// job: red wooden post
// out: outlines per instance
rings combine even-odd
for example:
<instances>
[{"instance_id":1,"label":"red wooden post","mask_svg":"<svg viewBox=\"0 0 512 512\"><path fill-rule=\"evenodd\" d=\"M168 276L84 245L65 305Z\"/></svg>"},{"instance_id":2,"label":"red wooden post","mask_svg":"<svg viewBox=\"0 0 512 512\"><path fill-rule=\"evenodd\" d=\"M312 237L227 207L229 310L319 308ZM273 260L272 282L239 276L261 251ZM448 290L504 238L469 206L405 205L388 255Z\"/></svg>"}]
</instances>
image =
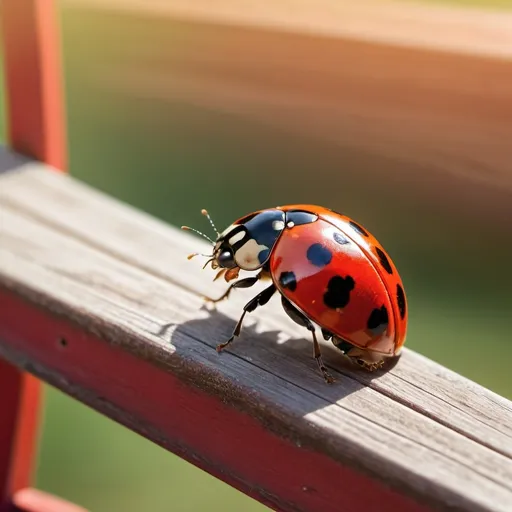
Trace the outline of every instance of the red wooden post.
<instances>
[{"instance_id":1,"label":"red wooden post","mask_svg":"<svg viewBox=\"0 0 512 512\"><path fill-rule=\"evenodd\" d=\"M8 143L16 151L64 170L66 166L65 135L61 81L60 44L58 35L56 6L53 0L0 0L1 30L3 41L7 106ZM29 486L31 478L36 447L40 398L40 383L33 377L0 360L0 388L2 396L0 419L0 511L10 508L17 492ZM27 505L27 497L23 503Z\"/></svg>"},{"instance_id":2,"label":"red wooden post","mask_svg":"<svg viewBox=\"0 0 512 512\"><path fill-rule=\"evenodd\" d=\"M49 164L59 169L66 169L64 110L61 76L60 44L57 27L57 14L54 0L1 0L0 11L2 26L6 82L9 144L17 151Z\"/></svg>"},{"instance_id":3,"label":"red wooden post","mask_svg":"<svg viewBox=\"0 0 512 512\"><path fill-rule=\"evenodd\" d=\"M0 434L0 510L7 506L12 496L17 490L27 487L30 483L33 466L33 456L36 448L37 426L40 392L40 384L35 378L28 374L23 373L13 366L0 359L0 388L2 392Z\"/></svg>"}]
</instances>

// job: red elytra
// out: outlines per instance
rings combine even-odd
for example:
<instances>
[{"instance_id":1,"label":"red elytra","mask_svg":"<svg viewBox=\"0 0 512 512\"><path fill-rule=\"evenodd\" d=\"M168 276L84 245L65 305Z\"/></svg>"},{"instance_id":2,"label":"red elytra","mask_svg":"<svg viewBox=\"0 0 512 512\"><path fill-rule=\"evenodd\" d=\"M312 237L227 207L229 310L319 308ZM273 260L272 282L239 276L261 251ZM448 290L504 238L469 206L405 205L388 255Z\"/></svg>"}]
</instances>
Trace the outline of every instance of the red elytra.
<instances>
[{"instance_id":1,"label":"red elytra","mask_svg":"<svg viewBox=\"0 0 512 512\"><path fill-rule=\"evenodd\" d=\"M349 217L320 206L296 204L261 210L240 218L218 235L210 260L212 268L220 270L216 278L223 276L227 282L237 278L240 269L259 272L256 276L235 281L219 299L209 299L215 303L228 297L232 289L249 287L261 279L270 279L273 284L248 302L231 338L217 347L220 352L240 334L244 315L267 303L276 291L280 293L285 311L294 321L311 331L315 347L315 357L324 376L329 383L333 380L323 364L315 332L315 324L321 328L324 339L329 340L347 356L365 369L372 371L382 367L385 359L399 355L405 341L407 329L407 303L402 281L395 265L382 246L370 232Z\"/></svg>"},{"instance_id":2,"label":"red elytra","mask_svg":"<svg viewBox=\"0 0 512 512\"><path fill-rule=\"evenodd\" d=\"M403 346L407 330L406 301L402 280L394 264L381 245L368 231L348 217L317 206L304 205L283 206L284 211L301 209L315 213L320 217L317 221L284 231L275 246L270 259L270 270L280 292L317 324L355 346L393 355ZM355 282L346 306L337 308L327 307L324 298L328 291L328 283L337 275L346 281L350 278ZM326 265L314 265L307 256L310 247L318 247L314 244L320 244L332 254L332 260ZM280 273L291 270L297 275L297 289L293 291L282 286L279 281ZM368 328L369 319L374 311L379 311L379 315L375 314L374 329ZM379 325L378 319L385 321Z\"/></svg>"}]
</instances>

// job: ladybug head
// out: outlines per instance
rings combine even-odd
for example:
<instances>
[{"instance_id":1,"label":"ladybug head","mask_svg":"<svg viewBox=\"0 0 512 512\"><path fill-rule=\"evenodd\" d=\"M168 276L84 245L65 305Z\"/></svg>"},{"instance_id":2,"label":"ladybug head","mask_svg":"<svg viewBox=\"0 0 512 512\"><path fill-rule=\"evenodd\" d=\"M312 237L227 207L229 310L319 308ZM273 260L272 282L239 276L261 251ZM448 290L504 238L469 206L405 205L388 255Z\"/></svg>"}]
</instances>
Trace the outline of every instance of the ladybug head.
<instances>
[{"instance_id":1,"label":"ladybug head","mask_svg":"<svg viewBox=\"0 0 512 512\"><path fill-rule=\"evenodd\" d=\"M259 269L268 261L271 251L278 239L285 226L285 213L277 209L267 209L250 215L243 218L231 225L218 236L214 249L212 267L233 268L237 267L244 270L253 271Z\"/></svg>"},{"instance_id":2,"label":"ladybug head","mask_svg":"<svg viewBox=\"0 0 512 512\"><path fill-rule=\"evenodd\" d=\"M251 271L261 268L269 259L271 251L278 239L285 226L285 213L278 209L267 209L249 215L237 221L219 234L206 210L201 211L209 220L217 235L216 241L211 240L208 236L192 228L182 227L196 232L209 240L214 246L213 253L207 263L211 263L212 268L232 269L236 268Z\"/></svg>"}]
</instances>

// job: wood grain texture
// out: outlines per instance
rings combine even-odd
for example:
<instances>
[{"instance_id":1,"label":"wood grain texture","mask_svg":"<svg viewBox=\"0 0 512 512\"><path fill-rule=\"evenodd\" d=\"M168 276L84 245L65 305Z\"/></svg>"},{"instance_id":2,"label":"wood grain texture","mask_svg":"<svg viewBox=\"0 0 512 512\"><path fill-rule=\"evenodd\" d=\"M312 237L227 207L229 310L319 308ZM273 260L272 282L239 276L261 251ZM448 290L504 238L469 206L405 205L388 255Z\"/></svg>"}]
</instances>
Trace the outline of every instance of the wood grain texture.
<instances>
[{"instance_id":1,"label":"wood grain texture","mask_svg":"<svg viewBox=\"0 0 512 512\"><path fill-rule=\"evenodd\" d=\"M0 176L0 291L0 354L278 510L361 510L418 510L425 509L507 511L512 507L512 403L407 349L394 367L370 376L347 365L327 343L322 346L325 360L338 382L328 387L317 374L307 333L294 325L273 304L251 315L241 337L228 352L218 355L213 348L230 333L243 305L254 293L240 292L213 312L204 309L201 294L217 294L224 288L211 284L212 273L200 270L201 262L187 261L186 254L205 248L201 241L108 197L68 177L51 172L41 165L18 159L15 170Z\"/></svg>"}]
</instances>

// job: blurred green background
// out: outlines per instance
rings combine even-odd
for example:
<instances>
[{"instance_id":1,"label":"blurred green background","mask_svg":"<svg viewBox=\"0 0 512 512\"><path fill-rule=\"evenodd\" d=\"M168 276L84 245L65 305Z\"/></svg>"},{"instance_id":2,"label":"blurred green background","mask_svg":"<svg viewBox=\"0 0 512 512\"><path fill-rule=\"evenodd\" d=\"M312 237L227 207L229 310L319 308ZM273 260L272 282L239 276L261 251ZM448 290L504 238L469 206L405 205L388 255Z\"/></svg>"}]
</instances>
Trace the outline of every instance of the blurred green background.
<instances>
[{"instance_id":1,"label":"blurred green background","mask_svg":"<svg viewBox=\"0 0 512 512\"><path fill-rule=\"evenodd\" d=\"M269 205L302 202L323 204L351 215L380 238L401 270L409 299L410 323L407 346L507 397L512 398L509 361L512 356L510 329L512 238L507 219L501 219L493 202L473 203L472 188L452 192L451 201L425 193L416 178L393 177L393 169L406 164L318 136L312 138L299 129L292 131L247 106L251 98L237 101L238 88L224 94L218 72L234 73L244 68L242 48L239 68L229 41L211 34L208 28L163 17L65 7L61 11L71 174L98 188L147 211L175 225L200 223L199 208L207 207L221 226L246 213ZM179 510L256 510L264 507L186 463L52 389L48 389L37 486L98 511ZM288 82L272 66L272 40L261 55L270 63L262 80L284 89ZM307 108L308 87L301 92L305 107L297 113L296 124L316 123ZM191 73L187 67L194 58L212 50L213 62L199 61ZM241 79L253 83L259 69ZM510 2L496 0L492 6L510 6ZM202 101L211 89L213 100ZM430 172L420 167L410 173Z\"/></svg>"}]
</instances>

